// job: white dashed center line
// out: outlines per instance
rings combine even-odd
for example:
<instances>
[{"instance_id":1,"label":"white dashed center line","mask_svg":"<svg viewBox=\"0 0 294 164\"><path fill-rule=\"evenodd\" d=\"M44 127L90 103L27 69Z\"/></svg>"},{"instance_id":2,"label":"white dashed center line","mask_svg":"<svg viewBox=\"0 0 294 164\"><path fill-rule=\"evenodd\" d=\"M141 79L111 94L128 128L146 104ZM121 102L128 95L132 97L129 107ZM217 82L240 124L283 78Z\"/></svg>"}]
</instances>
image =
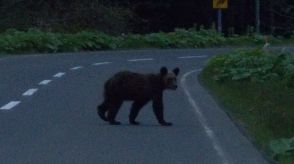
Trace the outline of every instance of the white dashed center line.
<instances>
[{"instance_id":1,"label":"white dashed center line","mask_svg":"<svg viewBox=\"0 0 294 164\"><path fill-rule=\"evenodd\" d=\"M75 70L82 69L84 67L82 66L77 66L72 68L71 69L71 70Z\"/></svg>"},{"instance_id":2,"label":"white dashed center line","mask_svg":"<svg viewBox=\"0 0 294 164\"><path fill-rule=\"evenodd\" d=\"M52 80L44 80L40 82L39 85L45 85L49 84Z\"/></svg>"},{"instance_id":3,"label":"white dashed center line","mask_svg":"<svg viewBox=\"0 0 294 164\"><path fill-rule=\"evenodd\" d=\"M100 62L92 64L94 66L104 65L112 63L113 62Z\"/></svg>"},{"instance_id":4,"label":"white dashed center line","mask_svg":"<svg viewBox=\"0 0 294 164\"><path fill-rule=\"evenodd\" d=\"M21 95L25 96L31 96L39 90L37 88L33 88L28 90Z\"/></svg>"},{"instance_id":5,"label":"white dashed center line","mask_svg":"<svg viewBox=\"0 0 294 164\"><path fill-rule=\"evenodd\" d=\"M0 110L9 110L13 108L19 104L21 102L19 101L12 101L7 104L1 107Z\"/></svg>"},{"instance_id":6,"label":"white dashed center line","mask_svg":"<svg viewBox=\"0 0 294 164\"><path fill-rule=\"evenodd\" d=\"M60 72L56 74L52 77L56 77L59 78L65 75L65 73L64 72Z\"/></svg>"},{"instance_id":7,"label":"white dashed center line","mask_svg":"<svg viewBox=\"0 0 294 164\"><path fill-rule=\"evenodd\" d=\"M142 59L131 59L127 61L132 62L146 61L150 61L155 59L151 58L144 58Z\"/></svg>"},{"instance_id":8,"label":"white dashed center line","mask_svg":"<svg viewBox=\"0 0 294 164\"><path fill-rule=\"evenodd\" d=\"M185 59L198 58L205 58L208 56L206 55L202 55L200 56L187 56L177 57L180 59Z\"/></svg>"}]
</instances>

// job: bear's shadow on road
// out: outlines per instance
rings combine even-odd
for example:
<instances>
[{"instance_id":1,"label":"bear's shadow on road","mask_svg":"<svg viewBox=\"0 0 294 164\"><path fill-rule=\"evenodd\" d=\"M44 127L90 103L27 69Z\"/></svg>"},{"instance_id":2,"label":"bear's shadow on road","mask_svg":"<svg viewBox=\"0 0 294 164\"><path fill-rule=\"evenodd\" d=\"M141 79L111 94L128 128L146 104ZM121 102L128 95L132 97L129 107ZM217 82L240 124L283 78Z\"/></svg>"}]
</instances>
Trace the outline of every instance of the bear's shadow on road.
<instances>
[{"instance_id":1,"label":"bear's shadow on road","mask_svg":"<svg viewBox=\"0 0 294 164\"><path fill-rule=\"evenodd\" d=\"M118 128L181 128L186 127L184 128L190 127L194 127L194 125L184 124L174 124L171 126L161 126L160 124L152 123L140 123L140 125L132 125L127 123L123 123L123 121L121 125L110 125L107 123L106 122L104 123L99 122L98 124L95 124L101 127Z\"/></svg>"}]
</instances>

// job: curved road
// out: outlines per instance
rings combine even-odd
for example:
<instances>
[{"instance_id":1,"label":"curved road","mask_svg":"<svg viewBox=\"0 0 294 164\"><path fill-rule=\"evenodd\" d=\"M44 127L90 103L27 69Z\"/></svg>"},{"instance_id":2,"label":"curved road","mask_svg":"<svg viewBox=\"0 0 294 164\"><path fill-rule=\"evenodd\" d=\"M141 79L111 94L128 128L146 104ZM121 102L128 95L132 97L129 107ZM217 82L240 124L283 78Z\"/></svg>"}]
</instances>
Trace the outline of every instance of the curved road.
<instances>
[{"instance_id":1,"label":"curved road","mask_svg":"<svg viewBox=\"0 0 294 164\"><path fill-rule=\"evenodd\" d=\"M7 164L73 164L77 163L98 164L181 164L262 164L267 162L255 148L242 134L202 86L198 83L197 75L209 57L216 54L229 51L228 49L188 49L184 50L145 50L96 52L56 55L32 55L0 58L0 163ZM149 103L143 108L137 119L143 124L139 126L132 126L128 124L128 115L130 106L128 102L123 105L118 115L118 120L122 121L123 125L117 126L110 126L97 117L96 107L102 100L102 91L104 82L117 71L128 70L144 73L158 72L161 66L166 66L170 69L179 66L181 70L178 81L181 86L177 91L167 91L164 96L165 114L166 120L174 123L173 127L163 127L158 125Z\"/></svg>"}]
</instances>

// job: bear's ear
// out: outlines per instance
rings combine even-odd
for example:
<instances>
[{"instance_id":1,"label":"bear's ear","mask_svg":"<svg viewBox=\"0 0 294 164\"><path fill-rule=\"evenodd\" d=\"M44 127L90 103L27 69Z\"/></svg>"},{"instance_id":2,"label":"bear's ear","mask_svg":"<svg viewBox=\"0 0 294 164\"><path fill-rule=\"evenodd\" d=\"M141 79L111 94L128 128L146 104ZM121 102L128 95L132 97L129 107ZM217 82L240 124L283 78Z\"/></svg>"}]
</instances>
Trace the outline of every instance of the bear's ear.
<instances>
[{"instance_id":1,"label":"bear's ear","mask_svg":"<svg viewBox=\"0 0 294 164\"><path fill-rule=\"evenodd\" d=\"M173 72L176 76L179 74L180 69L178 67L174 69Z\"/></svg>"},{"instance_id":2,"label":"bear's ear","mask_svg":"<svg viewBox=\"0 0 294 164\"><path fill-rule=\"evenodd\" d=\"M160 70L160 74L163 76L164 76L168 73L168 69L166 67L162 67Z\"/></svg>"}]
</instances>

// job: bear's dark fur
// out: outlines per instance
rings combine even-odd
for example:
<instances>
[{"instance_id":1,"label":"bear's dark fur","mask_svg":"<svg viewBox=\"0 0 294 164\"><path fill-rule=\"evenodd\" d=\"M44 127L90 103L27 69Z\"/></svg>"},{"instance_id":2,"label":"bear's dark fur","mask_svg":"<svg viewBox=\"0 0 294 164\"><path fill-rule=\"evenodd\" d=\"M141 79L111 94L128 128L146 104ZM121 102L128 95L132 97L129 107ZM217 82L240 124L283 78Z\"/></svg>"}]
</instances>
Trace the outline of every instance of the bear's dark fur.
<instances>
[{"instance_id":1,"label":"bear's dark fur","mask_svg":"<svg viewBox=\"0 0 294 164\"><path fill-rule=\"evenodd\" d=\"M135 120L141 108L145 105L150 101L154 102L153 103L153 110L156 117L158 121L161 125L168 126L172 125L172 124L164 120L163 108L163 100L162 98L164 89L170 89L175 90L177 87L176 77L179 72L179 68L175 68L172 72L168 72L167 67L162 67L159 74L143 74L135 73L127 71L120 72L116 74L107 81L104 86L104 100L102 104L97 107L97 113L103 120L107 121L113 125L117 125L121 123L117 121L116 122L115 118L123 101L134 101L132 105L131 110L129 116L129 120L130 124L137 125L140 123L135 121Z\"/></svg>"}]
</instances>

